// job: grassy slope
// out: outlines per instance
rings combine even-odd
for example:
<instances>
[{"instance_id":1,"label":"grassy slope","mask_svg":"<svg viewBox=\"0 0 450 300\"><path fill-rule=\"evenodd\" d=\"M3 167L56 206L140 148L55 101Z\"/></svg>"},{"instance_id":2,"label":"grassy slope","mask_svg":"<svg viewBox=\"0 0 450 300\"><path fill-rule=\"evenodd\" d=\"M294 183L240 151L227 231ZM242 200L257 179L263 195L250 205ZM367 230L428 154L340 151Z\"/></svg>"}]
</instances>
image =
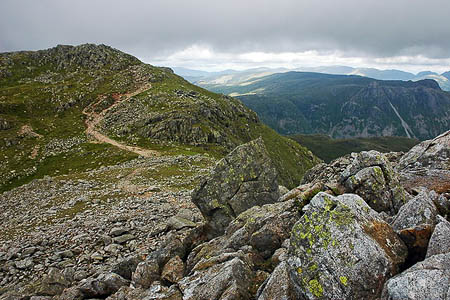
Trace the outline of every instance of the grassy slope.
<instances>
[{"instance_id":1,"label":"grassy slope","mask_svg":"<svg viewBox=\"0 0 450 300\"><path fill-rule=\"evenodd\" d=\"M381 152L400 151L406 152L419 142L418 140L401 137L381 137L365 138L343 139L331 139L330 137L323 135L292 135L290 138L305 146L320 158L327 162L349 153L354 152L358 152L368 150L376 150Z\"/></svg>"}]
</instances>

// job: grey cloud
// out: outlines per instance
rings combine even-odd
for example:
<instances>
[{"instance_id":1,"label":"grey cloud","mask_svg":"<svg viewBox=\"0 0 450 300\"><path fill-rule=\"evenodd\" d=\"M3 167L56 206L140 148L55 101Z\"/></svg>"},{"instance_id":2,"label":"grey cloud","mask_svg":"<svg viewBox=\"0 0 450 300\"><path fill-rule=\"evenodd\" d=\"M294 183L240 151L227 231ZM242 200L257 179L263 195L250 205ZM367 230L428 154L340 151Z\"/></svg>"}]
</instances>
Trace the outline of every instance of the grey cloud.
<instances>
[{"instance_id":1,"label":"grey cloud","mask_svg":"<svg viewBox=\"0 0 450 300\"><path fill-rule=\"evenodd\" d=\"M350 55L363 55L375 57L406 55L422 55L435 58L450 58L450 27L448 23L450 16L450 0L291 0L232 0L222 1L200 0L144 0L140 1L90 0L71 1L63 0L2 0L0 15L0 51L47 48L59 44L76 44L88 42L105 43L138 56L153 57L169 54L194 44L204 44L223 52L265 51L270 52L315 50L324 52L337 50Z\"/></svg>"}]
</instances>

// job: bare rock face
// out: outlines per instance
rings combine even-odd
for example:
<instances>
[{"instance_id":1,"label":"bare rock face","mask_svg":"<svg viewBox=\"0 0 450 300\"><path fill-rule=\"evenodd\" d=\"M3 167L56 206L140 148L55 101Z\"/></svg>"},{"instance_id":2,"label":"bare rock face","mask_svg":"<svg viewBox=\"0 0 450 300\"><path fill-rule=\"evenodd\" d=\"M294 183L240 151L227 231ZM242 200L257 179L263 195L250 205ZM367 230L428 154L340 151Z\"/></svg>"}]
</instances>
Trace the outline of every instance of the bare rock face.
<instances>
[{"instance_id":1,"label":"bare rock face","mask_svg":"<svg viewBox=\"0 0 450 300\"><path fill-rule=\"evenodd\" d=\"M207 222L208 232L211 237L222 234L230 222L238 215L248 209L256 205L261 205L276 202L280 195L278 187L277 177L277 173L273 166L265 148L263 140L260 138L246 144L239 146L224 158L218 162L208 178L192 193L192 200L196 206L200 209Z\"/></svg>"},{"instance_id":2,"label":"bare rock face","mask_svg":"<svg viewBox=\"0 0 450 300\"><path fill-rule=\"evenodd\" d=\"M397 169L401 175L401 181L404 186L408 188L413 188L421 186L434 190L438 193L442 193L450 191L450 130L433 139L422 142L414 147L402 157L397 167Z\"/></svg>"},{"instance_id":3,"label":"bare rock face","mask_svg":"<svg viewBox=\"0 0 450 300\"><path fill-rule=\"evenodd\" d=\"M380 295L385 281L399 272L399 268L405 260L407 255L407 248L390 226L379 217L377 212L370 208L359 196L352 194L346 194L336 197L321 192L314 197L304 209L305 213L293 227L290 242L289 257L287 261L292 279L298 286L297 293L302 295L299 299L377 299Z\"/></svg>"},{"instance_id":4,"label":"bare rock face","mask_svg":"<svg viewBox=\"0 0 450 300\"><path fill-rule=\"evenodd\" d=\"M393 167L391 163L384 154L371 150L373 151L364 151L339 158L329 164L320 164L308 171L302 183L322 183L324 191L328 190L334 194L347 193L353 193L362 197L372 209L378 212L384 211L391 215L395 215L401 206L409 200L409 195L400 184L398 175L394 171Z\"/></svg>"},{"instance_id":5,"label":"bare rock face","mask_svg":"<svg viewBox=\"0 0 450 300\"><path fill-rule=\"evenodd\" d=\"M388 280L384 287L382 298L384 300L421 300L425 299L442 300L447 300L450 296L450 253L434 255L421 262L418 263L396 276Z\"/></svg>"}]
</instances>

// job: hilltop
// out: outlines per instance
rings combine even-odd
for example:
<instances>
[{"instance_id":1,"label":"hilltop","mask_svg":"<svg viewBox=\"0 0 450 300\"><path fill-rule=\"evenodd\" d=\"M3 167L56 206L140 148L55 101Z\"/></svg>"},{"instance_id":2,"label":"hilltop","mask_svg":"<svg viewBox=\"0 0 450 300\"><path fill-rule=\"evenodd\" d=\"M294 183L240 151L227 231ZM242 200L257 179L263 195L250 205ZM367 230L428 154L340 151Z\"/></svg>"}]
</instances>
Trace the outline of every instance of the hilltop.
<instances>
[{"instance_id":1,"label":"hilltop","mask_svg":"<svg viewBox=\"0 0 450 300\"><path fill-rule=\"evenodd\" d=\"M134 57L105 45L86 44L78 46L61 45L47 50L0 53L0 143L2 158L0 180L0 190L5 191L34 179L91 169L100 165L107 166L130 160L142 155L157 153L170 155L208 153L218 159L238 145L262 136L273 159L277 161L279 172L285 185L292 186L300 180L305 171L315 163L315 159L308 150L277 134L260 122L255 113L248 109L237 100L212 93L190 84L167 68L156 67L143 63ZM293 168L286 162L297 161L300 168Z\"/></svg>"}]
</instances>

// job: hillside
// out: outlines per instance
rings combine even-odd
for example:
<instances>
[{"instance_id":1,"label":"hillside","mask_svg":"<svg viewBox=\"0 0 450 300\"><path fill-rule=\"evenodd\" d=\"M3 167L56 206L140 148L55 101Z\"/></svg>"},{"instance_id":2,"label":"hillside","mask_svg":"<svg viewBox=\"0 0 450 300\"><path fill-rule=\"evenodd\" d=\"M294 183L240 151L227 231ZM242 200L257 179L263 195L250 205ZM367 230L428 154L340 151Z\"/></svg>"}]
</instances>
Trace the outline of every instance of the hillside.
<instances>
[{"instance_id":1,"label":"hillside","mask_svg":"<svg viewBox=\"0 0 450 300\"><path fill-rule=\"evenodd\" d=\"M255 114L233 98L220 96L190 84L167 68L161 68L142 63L137 58L104 45L85 44L80 46L62 46L34 52L0 53L0 149L2 156L0 176L0 191L4 191L28 182L33 179L84 171L101 166L113 165L142 156L186 154L190 155L208 153L217 158L232 150L237 145L262 136L273 159L277 161L280 175L284 179L283 184L291 186L299 182L304 172L315 163L309 151L278 135L260 122Z\"/></svg>"},{"instance_id":2,"label":"hillside","mask_svg":"<svg viewBox=\"0 0 450 300\"><path fill-rule=\"evenodd\" d=\"M353 152L375 150L383 153L392 152L407 152L420 141L404 137L380 137L364 138L342 139L333 139L325 135L305 135L297 134L289 137L311 150L314 154L323 160L328 163L337 158Z\"/></svg>"},{"instance_id":3,"label":"hillside","mask_svg":"<svg viewBox=\"0 0 450 300\"><path fill-rule=\"evenodd\" d=\"M283 134L294 134L298 133L307 134L325 134L335 138L365 137L380 136L404 136L423 140L437 135L450 128L450 94L441 90L436 82L431 80L424 80L416 82L392 81L383 81L357 76L332 75L316 73L294 72L288 72L266 76L252 83L244 85L214 87L214 91L226 94L239 94L239 98L250 108L258 113L263 122Z\"/></svg>"}]
</instances>

